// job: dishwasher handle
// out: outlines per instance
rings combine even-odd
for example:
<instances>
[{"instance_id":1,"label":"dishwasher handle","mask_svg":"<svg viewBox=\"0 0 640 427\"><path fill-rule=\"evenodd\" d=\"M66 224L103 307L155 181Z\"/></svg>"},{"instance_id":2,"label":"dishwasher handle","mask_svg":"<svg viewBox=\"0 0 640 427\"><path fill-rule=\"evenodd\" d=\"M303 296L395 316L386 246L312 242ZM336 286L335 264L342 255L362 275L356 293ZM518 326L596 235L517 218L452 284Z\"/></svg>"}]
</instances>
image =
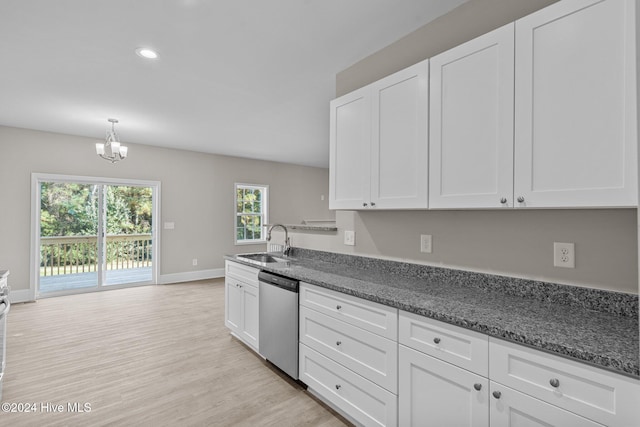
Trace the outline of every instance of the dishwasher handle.
<instances>
[{"instance_id":1,"label":"dishwasher handle","mask_svg":"<svg viewBox=\"0 0 640 427\"><path fill-rule=\"evenodd\" d=\"M266 284L271 285L287 290L298 293L299 281L297 280L264 271L260 271L258 276L259 282Z\"/></svg>"}]
</instances>

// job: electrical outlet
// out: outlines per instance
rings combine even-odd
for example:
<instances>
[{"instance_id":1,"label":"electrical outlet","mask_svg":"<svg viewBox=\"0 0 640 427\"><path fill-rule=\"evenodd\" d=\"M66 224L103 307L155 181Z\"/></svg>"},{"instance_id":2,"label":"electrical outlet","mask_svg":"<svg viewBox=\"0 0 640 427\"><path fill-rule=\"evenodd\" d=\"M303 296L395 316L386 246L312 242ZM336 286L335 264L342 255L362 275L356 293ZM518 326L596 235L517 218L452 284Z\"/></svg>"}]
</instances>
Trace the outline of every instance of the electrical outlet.
<instances>
[{"instance_id":1,"label":"electrical outlet","mask_svg":"<svg viewBox=\"0 0 640 427\"><path fill-rule=\"evenodd\" d=\"M351 246L355 246L355 231L344 231L344 244L347 245Z\"/></svg>"},{"instance_id":2,"label":"electrical outlet","mask_svg":"<svg viewBox=\"0 0 640 427\"><path fill-rule=\"evenodd\" d=\"M575 268L575 243L564 243L554 242L554 266L558 267L569 268Z\"/></svg>"},{"instance_id":3,"label":"electrical outlet","mask_svg":"<svg viewBox=\"0 0 640 427\"><path fill-rule=\"evenodd\" d=\"M192 259L192 264L193 266L197 266L198 262L198 260L196 259Z\"/></svg>"},{"instance_id":4,"label":"electrical outlet","mask_svg":"<svg viewBox=\"0 0 640 427\"><path fill-rule=\"evenodd\" d=\"M421 235L420 246L420 251L424 253L432 253L432 235Z\"/></svg>"}]
</instances>

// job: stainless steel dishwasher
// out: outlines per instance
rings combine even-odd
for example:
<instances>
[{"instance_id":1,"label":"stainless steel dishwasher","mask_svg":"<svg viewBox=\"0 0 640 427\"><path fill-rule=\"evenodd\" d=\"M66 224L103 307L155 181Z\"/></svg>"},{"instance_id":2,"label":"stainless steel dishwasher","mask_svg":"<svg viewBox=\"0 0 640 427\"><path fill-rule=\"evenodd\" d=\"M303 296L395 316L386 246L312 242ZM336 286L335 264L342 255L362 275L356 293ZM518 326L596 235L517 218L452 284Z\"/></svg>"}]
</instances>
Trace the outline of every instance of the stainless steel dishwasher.
<instances>
[{"instance_id":1,"label":"stainless steel dishwasher","mask_svg":"<svg viewBox=\"0 0 640 427\"><path fill-rule=\"evenodd\" d=\"M269 361L294 379L298 380L298 303L299 281L264 271L260 271L259 277L259 353Z\"/></svg>"}]
</instances>

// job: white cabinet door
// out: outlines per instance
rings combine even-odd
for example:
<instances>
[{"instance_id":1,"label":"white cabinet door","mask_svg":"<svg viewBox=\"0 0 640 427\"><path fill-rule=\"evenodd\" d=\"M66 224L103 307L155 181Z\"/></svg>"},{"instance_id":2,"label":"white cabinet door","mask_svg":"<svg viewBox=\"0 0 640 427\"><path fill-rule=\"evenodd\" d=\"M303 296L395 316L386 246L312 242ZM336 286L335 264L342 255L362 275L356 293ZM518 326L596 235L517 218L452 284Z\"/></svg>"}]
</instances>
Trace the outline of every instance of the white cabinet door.
<instances>
[{"instance_id":1,"label":"white cabinet door","mask_svg":"<svg viewBox=\"0 0 640 427\"><path fill-rule=\"evenodd\" d=\"M259 347L259 343L258 339L259 335L259 295L258 288L247 284L242 284L242 325L241 338L249 345L253 347L257 350Z\"/></svg>"},{"instance_id":2,"label":"white cabinet door","mask_svg":"<svg viewBox=\"0 0 640 427\"><path fill-rule=\"evenodd\" d=\"M599 427L603 425L587 419L573 413L546 403L497 383L491 382L491 396L490 411L491 427Z\"/></svg>"},{"instance_id":3,"label":"white cabinet door","mask_svg":"<svg viewBox=\"0 0 640 427\"><path fill-rule=\"evenodd\" d=\"M488 379L403 346L399 344L399 405L398 410L400 426L455 426L460 427L469 426L489 426L489 383Z\"/></svg>"},{"instance_id":4,"label":"white cabinet door","mask_svg":"<svg viewBox=\"0 0 640 427\"><path fill-rule=\"evenodd\" d=\"M243 293L240 286L240 282L233 278L227 277L225 280L225 326L236 334L240 334L242 329L242 305Z\"/></svg>"},{"instance_id":5,"label":"white cabinet door","mask_svg":"<svg viewBox=\"0 0 640 427\"><path fill-rule=\"evenodd\" d=\"M371 110L370 87L368 86L331 101L330 106L330 180L329 199L330 209L361 209L370 202L370 158L371 136Z\"/></svg>"},{"instance_id":6,"label":"white cabinet door","mask_svg":"<svg viewBox=\"0 0 640 427\"><path fill-rule=\"evenodd\" d=\"M637 179L636 70L635 33L636 5L634 0L564 0L516 21L515 112L515 207L570 207L637 206Z\"/></svg>"},{"instance_id":7,"label":"white cabinet door","mask_svg":"<svg viewBox=\"0 0 640 427\"><path fill-rule=\"evenodd\" d=\"M429 208L492 208L513 206L513 172L514 24L511 23L434 57L430 61L430 147Z\"/></svg>"},{"instance_id":8,"label":"white cabinet door","mask_svg":"<svg viewBox=\"0 0 640 427\"><path fill-rule=\"evenodd\" d=\"M371 207L386 209L428 208L428 200L428 61L423 61L380 80L372 84L373 115L372 120Z\"/></svg>"}]
</instances>

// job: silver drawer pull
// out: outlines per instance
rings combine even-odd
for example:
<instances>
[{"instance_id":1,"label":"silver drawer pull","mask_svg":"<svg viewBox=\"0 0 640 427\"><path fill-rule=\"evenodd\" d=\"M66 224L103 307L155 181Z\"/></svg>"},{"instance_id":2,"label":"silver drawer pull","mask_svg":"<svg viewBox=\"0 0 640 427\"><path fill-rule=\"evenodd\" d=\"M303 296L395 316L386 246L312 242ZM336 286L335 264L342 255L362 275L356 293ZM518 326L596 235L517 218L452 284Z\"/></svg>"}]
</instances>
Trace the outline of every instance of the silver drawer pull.
<instances>
[{"instance_id":1,"label":"silver drawer pull","mask_svg":"<svg viewBox=\"0 0 640 427\"><path fill-rule=\"evenodd\" d=\"M559 387L559 380L556 378L554 378L549 381L551 386L555 388Z\"/></svg>"},{"instance_id":2,"label":"silver drawer pull","mask_svg":"<svg viewBox=\"0 0 640 427\"><path fill-rule=\"evenodd\" d=\"M519 196L517 199L517 200L519 203L523 203L525 200L526 199L522 196Z\"/></svg>"},{"instance_id":3,"label":"silver drawer pull","mask_svg":"<svg viewBox=\"0 0 640 427\"><path fill-rule=\"evenodd\" d=\"M507 199L503 197L503 198L500 199L500 203L502 204L506 204L507 203Z\"/></svg>"},{"instance_id":4,"label":"silver drawer pull","mask_svg":"<svg viewBox=\"0 0 640 427\"><path fill-rule=\"evenodd\" d=\"M336 308L338 310L339 310L343 307L341 305L337 305Z\"/></svg>"},{"instance_id":5,"label":"silver drawer pull","mask_svg":"<svg viewBox=\"0 0 640 427\"><path fill-rule=\"evenodd\" d=\"M480 391L482 388L482 384L478 383L475 383L474 386L475 390Z\"/></svg>"},{"instance_id":6,"label":"silver drawer pull","mask_svg":"<svg viewBox=\"0 0 640 427\"><path fill-rule=\"evenodd\" d=\"M439 344L441 340L441 339L437 337L433 339L434 343Z\"/></svg>"},{"instance_id":7,"label":"silver drawer pull","mask_svg":"<svg viewBox=\"0 0 640 427\"><path fill-rule=\"evenodd\" d=\"M494 391L492 394L494 398L499 399L500 399L501 395L501 392L499 391Z\"/></svg>"},{"instance_id":8,"label":"silver drawer pull","mask_svg":"<svg viewBox=\"0 0 640 427\"><path fill-rule=\"evenodd\" d=\"M337 341L336 344L338 346L339 346L343 343L341 341Z\"/></svg>"},{"instance_id":9,"label":"silver drawer pull","mask_svg":"<svg viewBox=\"0 0 640 427\"><path fill-rule=\"evenodd\" d=\"M339 390L341 387L341 385L337 384L335 386L336 390Z\"/></svg>"}]
</instances>

